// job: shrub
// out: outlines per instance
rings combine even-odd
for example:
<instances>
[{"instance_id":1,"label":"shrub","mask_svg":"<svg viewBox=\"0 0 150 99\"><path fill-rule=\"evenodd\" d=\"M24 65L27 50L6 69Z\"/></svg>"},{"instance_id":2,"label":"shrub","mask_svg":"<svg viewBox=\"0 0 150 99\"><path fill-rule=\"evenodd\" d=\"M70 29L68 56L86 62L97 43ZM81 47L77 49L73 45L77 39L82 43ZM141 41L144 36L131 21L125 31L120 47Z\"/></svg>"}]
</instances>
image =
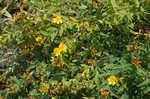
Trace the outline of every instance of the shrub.
<instances>
[{"instance_id":1,"label":"shrub","mask_svg":"<svg viewBox=\"0 0 150 99\"><path fill-rule=\"evenodd\" d=\"M0 78L0 82L4 83L8 86L2 91L0 91L2 98L10 99L15 98L39 99L58 98L69 98L73 99L80 98L89 98L116 99L120 98L125 99L131 98L132 99L147 98L150 96L149 79L149 70L150 58L149 50L150 36L147 27L150 13L149 0L131 0L127 1L121 0L53 0L49 1L44 0L40 1L34 0L23 0L23 2L19 3L19 11L13 14L9 14L5 9L1 10L2 32L0 36L1 48L0 53L5 56L0 57L3 61L0 62L6 66L6 72L3 73ZM6 18L2 18L5 14ZM12 54L6 54L10 52Z\"/></svg>"}]
</instances>

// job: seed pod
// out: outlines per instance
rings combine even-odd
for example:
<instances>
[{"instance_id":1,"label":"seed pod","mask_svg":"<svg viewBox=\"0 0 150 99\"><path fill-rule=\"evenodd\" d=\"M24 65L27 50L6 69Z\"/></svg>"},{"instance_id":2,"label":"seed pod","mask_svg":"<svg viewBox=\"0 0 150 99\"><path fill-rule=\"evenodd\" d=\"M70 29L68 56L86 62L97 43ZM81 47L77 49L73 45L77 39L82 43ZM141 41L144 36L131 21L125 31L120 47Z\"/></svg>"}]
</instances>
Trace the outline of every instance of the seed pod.
<instances>
[{"instance_id":1,"label":"seed pod","mask_svg":"<svg viewBox=\"0 0 150 99\"><path fill-rule=\"evenodd\" d=\"M46 78L43 78L42 80L43 82L47 81Z\"/></svg>"},{"instance_id":2,"label":"seed pod","mask_svg":"<svg viewBox=\"0 0 150 99\"><path fill-rule=\"evenodd\" d=\"M39 27L35 30L39 31L40 29L40 27Z\"/></svg>"},{"instance_id":3,"label":"seed pod","mask_svg":"<svg viewBox=\"0 0 150 99\"><path fill-rule=\"evenodd\" d=\"M33 79L31 77L30 79L30 83L33 83Z\"/></svg>"},{"instance_id":4,"label":"seed pod","mask_svg":"<svg viewBox=\"0 0 150 99\"><path fill-rule=\"evenodd\" d=\"M61 90L59 90L59 94L62 95L63 91Z\"/></svg>"},{"instance_id":5,"label":"seed pod","mask_svg":"<svg viewBox=\"0 0 150 99\"><path fill-rule=\"evenodd\" d=\"M73 88L76 90L78 90L78 87L76 86Z\"/></svg>"},{"instance_id":6,"label":"seed pod","mask_svg":"<svg viewBox=\"0 0 150 99\"><path fill-rule=\"evenodd\" d=\"M70 84L68 88L71 89L72 89L72 84Z\"/></svg>"},{"instance_id":7,"label":"seed pod","mask_svg":"<svg viewBox=\"0 0 150 99\"><path fill-rule=\"evenodd\" d=\"M97 3L100 3L100 0L96 0Z\"/></svg>"},{"instance_id":8,"label":"seed pod","mask_svg":"<svg viewBox=\"0 0 150 99\"><path fill-rule=\"evenodd\" d=\"M40 87L39 85L37 88L36 86L36 90L39 91Z\"/></svg>"},{"instance_id":9,"label":"seed pod","mask_svg":"<svg viewBox=\"0 0 150 99\"><path fill-rule=\"evenodd\" d=\"M71 93L68 91L66 91L66 95L69 95Z\"/></svg>"},{"instance_id":10,"label":"seed pod","mask_svg":"<svg viewBox=\"0 0 150 99\"><path fill-rule=\"evenodd\" d=\"M88 6L90 8L94 5L91 3L89 3Z\"/></svg>"},{"instance_id":11,"label":"seed pod","mask_svg":"<svg viewBox=\"0 0 150 99\"><path fill-rule=\"evenodd\" d=\"M36 23L32 21L30 25L30 26L34 26L35 24Z\"/></svg>"},{"instance_id":12,"label":"seed pod","mask_svg":"<svg viewBox=\"0 0 150 99\"><path fill-rule=\"evenodd\" d=\"M13 91L11 89L9 92L10 95L13 95Z\"/></svg>"},{"instance_id":13,"label":"seed pod","mask_svg":"<svg viewBox=\"0 0 150 99\"><path fill-rule=\"evenodd\" d=\"M5 99L5 96L1 96L1 99Z\"/></svg>"},{"instance_id":14,"label":"seed pod","mask_svg":"<svg viewBox=\"0 0 150 99\"><path fill-rule=\"evenodd\" d=\"M64 84L61 82L60 81L59 86L62 86Z\"/></svg>"}]
</instances>

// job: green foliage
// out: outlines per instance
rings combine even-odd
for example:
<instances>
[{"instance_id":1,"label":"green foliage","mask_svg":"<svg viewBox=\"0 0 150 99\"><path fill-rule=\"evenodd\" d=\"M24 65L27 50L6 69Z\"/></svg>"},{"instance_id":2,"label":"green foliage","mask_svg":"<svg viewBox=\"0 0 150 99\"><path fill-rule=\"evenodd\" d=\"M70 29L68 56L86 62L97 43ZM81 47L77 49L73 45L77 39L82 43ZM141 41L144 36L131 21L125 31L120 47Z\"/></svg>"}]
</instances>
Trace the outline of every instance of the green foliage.
<instances>
[{"instance_id":1,"label":"green foliage","mask_svg":"<svg viewBox=\"0 0 150 99\"><path fill-rule=\"evenodd\" d=\"M12 14L10 9L4 7L0 12L0 54L0 67L6 66L5 72L0 75L0 83L5 83L6 87L2 90L0 90L0 96L4 99L25 99L23 98L32 99L50 99L48 98L57 99L76 99L80 98L91 99L146 99L150 96L150 71L150 36L149 17L150 13L149 0L23 0L21 2L14 0L14 4L19 5L19 10ZM60 47L61 44L65 46Z\"/></svg>"}]
</instances>

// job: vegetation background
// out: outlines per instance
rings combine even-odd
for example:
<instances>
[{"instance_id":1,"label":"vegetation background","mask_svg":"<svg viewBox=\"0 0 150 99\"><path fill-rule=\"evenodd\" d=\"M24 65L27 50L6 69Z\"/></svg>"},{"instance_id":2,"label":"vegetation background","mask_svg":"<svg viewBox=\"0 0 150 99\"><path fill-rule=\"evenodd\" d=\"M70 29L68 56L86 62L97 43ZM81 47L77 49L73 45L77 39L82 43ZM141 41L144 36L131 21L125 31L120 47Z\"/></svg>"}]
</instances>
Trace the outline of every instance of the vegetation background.
<instances>
[{"instance_id":1,"label":"vegetation background","mask_svg":"<svg viewBox=\"0 0 150 99\"><path fill-rule=\"evenodd\" d=\"M81 99L149 99L150 95L150 20L150 0L0 0L0 74L0 95L1 99Z\"/></svg>"}]
</instances>

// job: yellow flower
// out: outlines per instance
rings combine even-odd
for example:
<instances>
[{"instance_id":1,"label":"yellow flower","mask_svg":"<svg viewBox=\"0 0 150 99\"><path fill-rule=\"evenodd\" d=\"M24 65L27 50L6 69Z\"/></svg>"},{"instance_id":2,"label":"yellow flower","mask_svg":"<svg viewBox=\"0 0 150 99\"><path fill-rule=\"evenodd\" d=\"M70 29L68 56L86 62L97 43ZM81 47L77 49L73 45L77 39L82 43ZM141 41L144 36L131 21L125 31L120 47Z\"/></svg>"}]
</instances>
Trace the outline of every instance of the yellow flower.
<instances>
[{"instance_id":1,"label":"yellow flower","mask_svg":"<svg viewBox=\"0 0 150 99\"><path fill-rule=\"evenodd\" d=\"M51 99L55 99L55 97L51 97Z\"/></svg>"},{"instance_id":2,"label":"yellow flower","mask_svg":"<svg viewBox=\"0 0 150 99\"><path fill-rule=\"evenodd\" d=\"M4 37L0 36L0 40Z\"/></svg>"},{"instance_id":3,"label":"yellow flower","mask_svg":"<svg viewBox=\"0 0 150 99\"><path fill-rule=\"evenodd\" d=\"M61 52L62 51L58 48L55 48L54 51L55 56L59 56Z\"/></svg>"},{"instance_id":4,"label":"yellow flower","mask_svg":"<svg viewBox=\"0 0 150 99\"><path fill-rule=\"evenodd\" d=\"M6 40L2 40L2 42L1 40L2 44L6 44Z\"/></svg>"},{"instance_id":5,"label":"yellow flower","mask_svg":"<svg viewBox=\"0 0 150 99\"><path fill-rule=\"evenodd\" d=\"M55 61L55 58L53 57L51 57L51 61Z\"/></svg>"},{"instance_id":6,"label":"yellow flower","mask_svg":"<svg viewBox=\"0 0 150 99\"><path fill-rule=\"evenodd\" d=\"M34 39L37 41L38 43L38 41L42 40L42 36L39 36Z\"/></svg>"},{"instance_id":7,"label":"yellow flower","mask_svg":"<svg viewBox=\"0 0 150 99\"><path fill-rule=\"evenodd\" d=\"M91 64L95 63L94 62L94 60L92 59L88 59L88 63Z\"/></svg>"},{"instance_id":8,"label":"yellow flower","mask_svg":"<svg viewBox=\"0 0 150 99\"><path fill-rule=\"evenodd\" d=\"M58 24L62 23L62 21L61 17L57 16L54 18L53 17L52 23L57 23Z\"/></svg>"},{"instance_id":9,"label":"yellow flower","mask_svg":"<svg viewBox=\"0 0 150 99\"><path fill-rule=\"evenodd\" d=\"M24 78L27 78L28 76L28 74L26 73L24 73Z\"/></svg>"},{"instance_id":10,"label":"yellow flower","mask_svg":"<svg viewBox=\"0 0 150 99\"><path fill-rule=\"evenodd\" d=\"M44 95L47 91L48 93L48 87L47 87L41 90L42 95L43 93Z\"/></svg>"},{"instance_id":11,"label":"yellow flower","mask_svg":"<svg viewBox=\"0 0 150 99\"><path fill-rule=\"evenodd\" d=\"M23 49L22 52L23 55L26 55L30 53L29 50L30 49Z\"/></svg>"},{"instance_id":12,"label":"yellow flower","mask_svg":"<svg viewBox=\"0 0 150 99\"><path fill-rule=\"evenodd\" d=\"M61 43L60 45L59 43L59 48L60 50L65 52L67 48L67 46L65 44Z\"/></svg>"},{"instance_id":13,"label":"yellow flower","mask_svg":"<svg viewBox=\"0 0 150 99\"><path fill-rule=\"evenodd\" d=\"M110 76L108 80L109 85L113 85L114 86L116 84L117 80L118 79L114 76Z\"/></svg>"}]
</instances>

